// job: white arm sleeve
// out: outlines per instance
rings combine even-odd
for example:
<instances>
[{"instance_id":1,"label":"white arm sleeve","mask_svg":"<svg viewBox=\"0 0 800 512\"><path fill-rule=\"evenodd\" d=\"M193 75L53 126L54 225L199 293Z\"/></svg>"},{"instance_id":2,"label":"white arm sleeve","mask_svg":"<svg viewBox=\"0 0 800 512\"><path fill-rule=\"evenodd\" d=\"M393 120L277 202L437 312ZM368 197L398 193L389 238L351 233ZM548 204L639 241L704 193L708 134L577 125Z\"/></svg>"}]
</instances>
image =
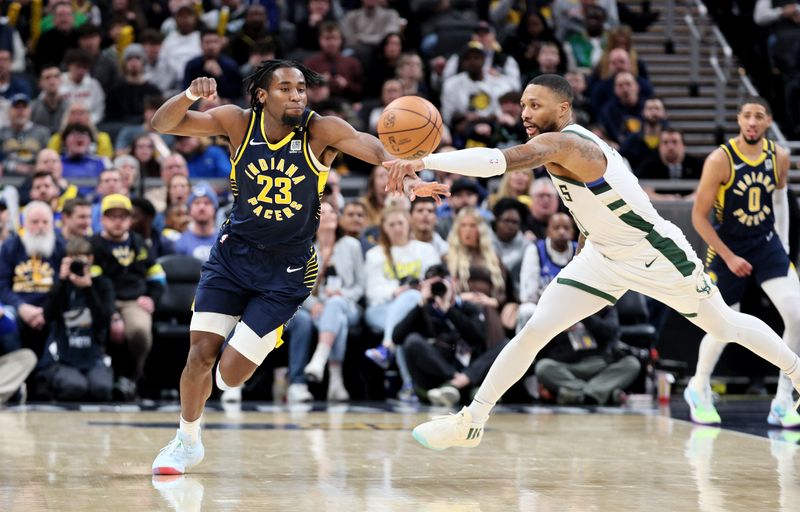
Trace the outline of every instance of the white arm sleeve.
<instances>
[{"instance_id":1,"label":"white arm sleeve","mask_svg":"<svg viewBox=\"0 0 800 512\"><path fill-rule=\"evenodd\" d=\"M463 150L432 154L422 159L424 168L460 174L465 176L478 177L489 177L503 174L506 170L506 159L501 150L493 148L470 148Z\"/></svg>"},{"instance_id":2,"label":"white arm sleeve","mask_svg":"<svg viewBox=\"0 0 800 512\"><path fill-rule=\"evenodd\" d=\"M787 254L789 251L789 210L787 186L780 189L776 188L772 193L772 197L775 219L775 229Z\"/></svg>"}]
</instances>

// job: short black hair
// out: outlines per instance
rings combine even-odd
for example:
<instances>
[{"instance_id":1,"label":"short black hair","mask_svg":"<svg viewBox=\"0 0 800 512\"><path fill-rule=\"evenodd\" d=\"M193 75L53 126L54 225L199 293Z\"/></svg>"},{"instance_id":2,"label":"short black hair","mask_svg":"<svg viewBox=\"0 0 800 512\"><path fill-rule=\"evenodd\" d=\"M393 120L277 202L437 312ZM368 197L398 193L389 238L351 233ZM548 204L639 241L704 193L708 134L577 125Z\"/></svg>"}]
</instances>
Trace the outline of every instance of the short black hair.
<instances>
[{"instance_id":1,"label":"short black hair","mask_svg":"<svg viewBox=\"0 0 800 512\"><path fill-rule=\"evenodd\" d=\"M259 66L255 68L254 72L245 79L245 85L250 95L251 107L255 110L259 110L263 109L263 105L258 101L257 92L258 88L268 89L275 71L282 68L294 68L299 70L303 74L307 87L324 84L325 80L321 75L295 60L281 59L264 60Z\"/></svg>"},{"instance_id":2,"label":"short black hair","mask_svg":"<svg viewBox=\"0 0 800 512\"><path fill-rule=\"evenodd\" d=\"M770 106L767 100L762 97L753 95L744 98L740 104L738 110L740 114L745 105L750 104L755 104L763 106L765 108L767 115L772 116L772 111Z\"/></svg>"},{"instance_id":3,"label":"short black hair","mask_svg":"<svg viewBox=\"0 0 800 512\"><path fill-rule=\"evenodd\" d=\"M542 74L530 80L527 85L538 85L546 87L554 92L571 105L574 98L573 90L568 81L562 76L554 74Z\"/></svg>"},{"instance_id":4,"label":"short black hair","mask_svg":"<svg viewBox=\"0 0 800 512\"><path fill-rule=\"evenodd\" d=\"M66 139L72 132L79 133L84 133L88 135L93 142L94 140L94 135L89 127L83 124L79 123L69 123L64 129L62 135L62 141L66 141Z\"/></svg>"},{"instance_id":5,"label":"short black hair","mask_svg":"<svg viewBox=\"0 0 800 512\"><path fill-rule=\"evenodd\" d=\"M64 57L63 62L66 67L73 64L78 65L84 67L88 69L91 68L91 64L92 64L90 55L84 50L79 48L72 48L67 51Z\"/></svg>"},{"instance_id":6,"label":"short black hair","mask_svg":"<svg viewBox=\"0 0 800 512\"><path fill-rule=\"evenodd\" d=\"M68 216L72 216L76 208L83 206L87 207L91 207L91 203L83 197L75 197L65 201L62 210L62 214Z\"/></svg>"},{"instance_id":7,"label":"short black hair","mask_svg":"<svg viewBox=\"0 0 800 512\"><path fill-rule=\"evenodd\" d=\"M43 170L39 170L34 173L31 178L31 183L38 179L45 177L49 177L50 180L57 186L58 186L56 179L50 171Z\"/></svg>"},{"instance_id":8,"label":"short black hair","mask_svg":"<svg viewBox=\"0 0 800 512\"><path fill-rule=\"evenodd\" d=\"M679 135L681 139L681 140L685 145L685 138L683 132L677 129L670 126L665 126L667 127L662 128L661 132L662 136L663 134L674 133Z\"/></svg>"},{"instance_id":9,"label":"short black hair","mask_svg":"<svg viewBox=\"0 0 800 512\"><path fill-rule=\"evenodd\" d=\"M410 208L410 212L413 212L416 206L420 204L435 204L434 198L425 196L417 196L411 203Z\"/></svg>"},{"instance_id":10,"label":"short black hair","mask_svg":"<svg viewBox=\"0 0 800 512\"><path fill-rule=\"evenodd\" d=\"M212 35L219 36L219 34L216 29L211 28L204 26L203 26L200 31L201 41L204 36L208 35Z\"/></svg>"},{"instance_id":11,"label":"short black hair","mask_svg":"<svg viewBox=\"0 0 800 512\"><path fill-rule=\"evenodd\" d=\"M148 200L144 198L136 197L131 199L132 207L140 209L145 217L150 218L154 218L156 215L156 211L154 205Z\"/></svg>"},{"instance_id":12,"label":"short black hair","mask_svg":"<svg viewBox=\"0 0 800 512\"><path fill-rule=\"evenodd\" d=\"M492 212L495 218L496 219L503 215L507 210L516 210L520 217L521 222L525 224L528 214L528 209L522 202L512 198L506 197L498 200L493 209Z\"/></svg>"}]
</instances>

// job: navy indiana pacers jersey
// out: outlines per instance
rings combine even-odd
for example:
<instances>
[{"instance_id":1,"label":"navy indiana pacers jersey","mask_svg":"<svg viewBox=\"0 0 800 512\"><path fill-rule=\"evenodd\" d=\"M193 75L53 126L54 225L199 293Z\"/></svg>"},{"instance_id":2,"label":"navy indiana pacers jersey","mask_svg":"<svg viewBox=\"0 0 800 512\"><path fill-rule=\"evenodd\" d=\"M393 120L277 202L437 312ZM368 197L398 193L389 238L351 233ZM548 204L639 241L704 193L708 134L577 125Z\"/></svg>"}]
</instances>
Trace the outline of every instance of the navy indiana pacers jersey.
<instances>
[{"instance_id":1,"label":"navy indiana pacers jersey","mask_svg":"<svg viewBox=\"0 0 800 512\"><path fill-rule=\"evenodd\" d=\"M241 145L231 160L232 166L230 177L234 200L233 208L223 228L223 232L242 238L248 242L284 250L296 248L302 250L310 247L319 223L320 200L329 170L318 161L309 146L309 122L316 113L305 108L301 123L283 139L275 143L268 142L265 134L263 110L251 111L249 126Z\"/></svg>"},{"instance_id":2,"label":"navy indiana pacers jersey","mask_svg":"<svg viewBox=\"0 0 800 512\"><path fill-rule=\"evenodd\" d=\"M751 242L755 244L762 243L765 238L773 236L775 223L772 200L772 194L778 183L777 166L775 145L773 141L764 138L761 155L755 160L751 160L744 156L732 139L721 146L727 155L731 166L731 174L728 182L720 186L715 202L714 226L719 236L724 242L736 245Z\"/></svg>"}]
</instances>

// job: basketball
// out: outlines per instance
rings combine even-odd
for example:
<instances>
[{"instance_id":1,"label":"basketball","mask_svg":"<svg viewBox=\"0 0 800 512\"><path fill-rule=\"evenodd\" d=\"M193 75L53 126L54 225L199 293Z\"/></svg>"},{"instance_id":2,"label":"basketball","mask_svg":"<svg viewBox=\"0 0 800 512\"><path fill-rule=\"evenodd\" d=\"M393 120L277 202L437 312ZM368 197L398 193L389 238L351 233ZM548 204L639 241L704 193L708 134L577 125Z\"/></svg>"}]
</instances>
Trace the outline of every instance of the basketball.
<instances>
[{"instance_id":1,"label":"basketball","mask_svg":"<svg viewBox=\"0 0 800 512\"><path fill-rule=\"evenodd\" d=\"M442 118L435 106L425 99L417 96L403 96L392 101L381 114L377 124L378 137L388 152L399 158L408 159L422 158L435 150L441 141Z\"/></svg>"}]
</instances>

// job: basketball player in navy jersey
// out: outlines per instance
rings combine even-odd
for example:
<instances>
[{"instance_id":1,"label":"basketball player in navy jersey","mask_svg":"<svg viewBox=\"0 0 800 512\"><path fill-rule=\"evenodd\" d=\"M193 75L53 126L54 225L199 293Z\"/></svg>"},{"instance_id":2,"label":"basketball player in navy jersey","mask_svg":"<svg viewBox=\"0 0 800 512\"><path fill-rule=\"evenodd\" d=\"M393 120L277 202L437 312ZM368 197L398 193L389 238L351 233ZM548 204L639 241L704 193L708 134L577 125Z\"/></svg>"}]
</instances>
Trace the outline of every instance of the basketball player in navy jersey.
<instances>
[{"instance_id":1,"label":"basketball player in navy jersey","mask_svg":"<svg viewBox=\"0 0 800 512\"><path fill-rule=\"evenodd\" d=\"M312 242L319 222L320 199L331 164L338 150L375 165L391 158L377 138L357 131L338 117L322 117L307 108L306 88L323 82L320 75L293 61L267 60L246 80L252 108L245 110L233 105L224 105L202 113L187 110L197 99L217 96L216 80L205 77L195 79L187 90L164 103L152 118L153 127L163 133L193 136L226 136L230 143L232 167L230 177L235 202L204 267L196 294L190 330L190 351L181 379L181 418L177 435L158 455L152 465L153 474L182 474L201 461L205 452L199 435L202 410L212 390L212 368L225 339L234 331L214 373L217 385L224 390L244 384L272 349L281 344L282 329L311 291L317 276L318 265ZM411 180L407 188L421 195L447 194L444 186Z\"/></svg>"},{"instance_id":2,"label":"basketball player in navy jersey","mask_svg":"<svg viewBox=\"0 0 800 512\"><path fill-rule=\"evenodd\" d=\"M764 136L772 121L769 104L759 96L744 99L740 107L737 119L741 132L710 154L705 163L692 214L693 224L709 247L706 264L709 274L715 281L726 302L737 310L748 285L748 277L754 278L779 312L785 325L783 340L795 353L800 347L800 284L796 270L787 255L789 243L789 211L786 185L790 163L788 151ZM696 373L683 394L690 407L692 421L702 424L718 424L721 420L712 402L709 379L726 344L707 334L701 342ZM789 428L800 426L800 415L794 410L792 397L793 387L788 377L781 376L767 420L771 425ZM714 210L714 224L708 219L713 206Z\"/></svg>"}]
</instances>

